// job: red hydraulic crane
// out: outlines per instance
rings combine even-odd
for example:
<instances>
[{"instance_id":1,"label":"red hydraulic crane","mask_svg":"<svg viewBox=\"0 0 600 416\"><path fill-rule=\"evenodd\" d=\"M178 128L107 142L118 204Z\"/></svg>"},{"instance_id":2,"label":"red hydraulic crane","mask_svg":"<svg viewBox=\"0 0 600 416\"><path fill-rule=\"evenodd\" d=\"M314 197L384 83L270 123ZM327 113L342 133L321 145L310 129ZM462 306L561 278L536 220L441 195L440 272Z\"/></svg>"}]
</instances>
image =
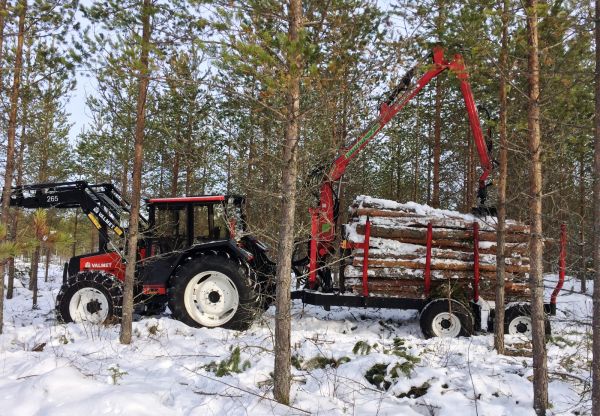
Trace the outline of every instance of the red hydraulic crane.
<instances>
[{"instance_id":1,"label":"red hydraulic crane","mask_svg":"<svg viewBox=\"0 0 600 416\"><path fill-rule=\"evenodd\" d=\"M379 106L379 114L350 146L341 149L340 153L324 176L320 188L319 206L310 209L312 220L310 260L310 281L314 282L317 265L318 261L322 262L333 250L333 243L336 237L337 203L337 196L334 190L334 185L340 181L345 172L348 165L383 128L428 84L436 77L447 70L455 73L460 82L460 86L480 161L481 167L483 171L479 179L478 197L481 204L475 209L475 213L482 214L489 213L490 209L485 206L488 185L487 180L493 168L493 163L489 155L480 124L480 120L468 79L468 74L462 56L457 53L451 61L444 60L444 51L442 47L437 46L432 50L433 64L413 85L411 82L415 68L411 69L402 79L399 85L393 89L388 98Z\"/></svg>"}]
</instances>

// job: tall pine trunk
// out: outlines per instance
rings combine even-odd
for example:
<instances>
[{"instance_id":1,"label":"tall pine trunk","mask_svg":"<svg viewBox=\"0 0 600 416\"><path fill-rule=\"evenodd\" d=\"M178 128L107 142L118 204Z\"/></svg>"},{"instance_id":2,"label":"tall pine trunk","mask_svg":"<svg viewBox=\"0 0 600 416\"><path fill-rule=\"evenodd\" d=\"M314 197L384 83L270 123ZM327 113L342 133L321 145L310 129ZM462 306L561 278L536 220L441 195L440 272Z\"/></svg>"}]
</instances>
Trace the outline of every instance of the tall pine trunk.
<instances>
[{"instance_id":1,"label":"tall pine trunk","mask_svg":"<svg viewBox=\"0 0 600 416\"><path fill-rule=\"evenodd\" d=\"M276 277L277 281L276 298L274 381L274 398L282 404L290 404L291 370L291 313L290 306L291 268L294 234L295 202L297 170L297 147L299 134L300 82L301 56L299 47L302 12L302 0L289 0L289 15L288 38L290 45L287 55L288 73L288 81L286 98L287 104L287 114L285 126L285 140L283 152L282 189L282 210L280 227Z\"/></svg>"},{"instance_id":2,"label":"tall pine trunk","mask_svg":"<svg viewBox=\"0 0 600 416\"><path fill-rule=\"evenodd\" d=\"M5 166L4 183L4 187L2 195L2 211L0 219L0 223L8 225L10 221L10 194L14 170L15 158L15 142L18 104L22 69L22 56L25 28L25 18L27 10L27 0L21 0L18 5L19 22L18 25L17 46L15 54L15 61L13 83L10 98L10 108L8 125L6 162ZM3 325L4 278L4 274L5 262L0 266L0 333L2 333Z\"/></svg>"},{"instance_id":3,"label":"tall pine trunk","mask_svg":"<svg viewBox=\"0 0 600 416\"><path fill-rule=\"evenodd\" d=\"M502 12L502 28L501 47L499 61L500 74L499 87L499 138L500 142L499 163L499 169L497 227L497 250L496 259L497 263L495 295L495 310L494 343L495 348L499 354L504 354L504 326L505 304L505 247L506 233L505 229L506 215L506 195L508 142L507 137L507 93L508 57L508 32L509 10L509 0L504 0Z\"/></svg>"},{"instance_id":4,"label":"tall pine trunk","mask_svg":"<svg viewBox=\"0 0 600 416\"><path fill-rule=\"evenodd\" d=\"M17 158L16 175L16 185L21 186L23 181L24 159L25 148L27 143L26 133L26 129L28 122L28 100L27 95L22 98L23 108L23 113L21 123L21 134ZM16 271L14 258L11 257L8 262L9 267L6 299L12 299L14 291L14 282ZM17 232L19 224L19 215L15 214L12 219L10 234L12 240L16 239ZM30 60L30 48L28 48L27 56L28 58L28 67Z\"/></svg>"},{"instance_id":5,"label":"tall pine trunk","mask_svg":"<svg viewBox=\"0 0 600 416\"><path fill-rule=\"evenodd\" d=\"M37 310L38 286L38 276L40 255L41 249L39 245L35 249L32 256L31 262L30 279L29 288L32 292L32 308Z\"/></svg>"},{"instance_id":6,"label":"tall pine trunk","mask_svg":"<svg viewBox=\"0 0 600 416\"><path fill-rule=\"evenodd\" d=\"M586 280L586 261L585 238L585 205L586 201L585 186L585 164L584 160L585 150L583 146L580 152L579 169L579 182L578 186L579 198L580 231L580 268L579 272L580 282L580 289L581 293L586 293L587 289Z\"/></svg>"},{"instance_id":7,"label":"tall pine trunk","mask_svg":"<svg viewBox=\"0 0 600 416\"><path fill-rule=\"evenodd\" d=\"M593 310L593 320L592 324L593 332L593 338L592 387L592 413L596 415L600 414L600 0L595 0L595 43L596 47L595 56L596 63L595 72L595 129L594 152L593 181L593 246L592 244L594 267Z\"/></svg>"},{"instance_id":8,"label":"tall pine trunk","mask_svg":"<svg viewBox=\"0 0 600 416\"><path fill-rule=\"evenodd\" d=\"M140 75L137 100L135 132L133 173L132 184L131 210L129 226L129 233L127 245L126 270L124 285L123 308L120 338L120 342L124 344L130 344L132 335L133 295L139 235L139 220L141 193L141 180L143 157L143 147L145 123L145 111L149 78L149 57L151 29L150 24L151 0L144 0L142 8L142 33L140 61Z\"/></svg>"},{"instance_id":9,"label":"tall pine trunk","mask_svg":"<svg viewBox=\"0 0 600 416\"><path fill-rule=\"evenodd\" d=\"M534 409L538 415L545 415L548 403L547 355L546 351L543 298L544 294L543 277L542 202L542 183L541 146L539 96L539 64L537 0L528 0L527 7L528 57L528 88L529 92L528 107L530 174L529 210L531 226L530 243L530 270L531 302L533 356L533 373Z\"/></svg>"}]
</instances>

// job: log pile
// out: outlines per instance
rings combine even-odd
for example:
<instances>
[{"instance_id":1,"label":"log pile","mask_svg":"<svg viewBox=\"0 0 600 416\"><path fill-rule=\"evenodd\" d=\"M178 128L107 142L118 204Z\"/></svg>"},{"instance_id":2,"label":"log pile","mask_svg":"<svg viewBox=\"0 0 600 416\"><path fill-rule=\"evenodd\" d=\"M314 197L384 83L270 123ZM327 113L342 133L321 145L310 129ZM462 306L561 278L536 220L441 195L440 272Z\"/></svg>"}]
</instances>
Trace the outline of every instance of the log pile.
<instances>
[{"instance_id":1,"label":"log pile","mask_svg":"<svg viewBox=\"0 0 600 416\"><path fill-rule=\"evenodd\" d=\"M424 296L424 280L426 264L428 223L432 225L430 274L432 295L447 296L463 296L468 299L472 298L474 270L474 223L478 222L480 284L479 291L483 298L493 301L496 266L496 219L491 217L483 219L452 211L439 210L414 203L401 204L397 202L361 196L355 200L350 209L352 220L346 227L346 239L355 243L363 243L367 216L371 222L371 227L368 262L369 292L373 295L419 298ZM527 281L529 270L528 244L529 236L529 226L508 219L506 239L506 301L522 300L530 296ZM344 282L346 290L358 294L362 294L362 276L364 253L362 249L354 249L344 269Z\"/></svg>"}]
</instances>

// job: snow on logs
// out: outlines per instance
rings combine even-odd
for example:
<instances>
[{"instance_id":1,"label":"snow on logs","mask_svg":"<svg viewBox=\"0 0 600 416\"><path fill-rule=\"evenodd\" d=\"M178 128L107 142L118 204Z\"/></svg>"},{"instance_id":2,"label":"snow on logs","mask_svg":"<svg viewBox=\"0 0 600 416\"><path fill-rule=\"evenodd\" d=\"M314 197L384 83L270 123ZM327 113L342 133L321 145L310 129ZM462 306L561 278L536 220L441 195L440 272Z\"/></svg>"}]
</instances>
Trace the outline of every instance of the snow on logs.
<instances>
[{"instance_id":1,"label":"snow on logs","mask_svg":"<svg viewBox=\"0 0 600 416\"><path fill-rule=\"evenodd\" d=\"M474 293L472 287L474 270L473 223L479 223L479 246L480 296L493 301L496 266L496 219L492 217L480 218L452 211L435 209L411 202L402 204L394 201L358 196L350 208L352 219L346 227L346 240L358 243L363 243L367 216L371 222L368 267L369 292L374 295L413 297L422 297L424 293L424 280L426 264L428 223L432 225L432 231L430 273L432 294L447 296L449 290L453 295L459 291L468 298ZM507 220L506 232L506 301L520 300L529 296L527 281L529 270L528 243L529 237L529 226L512 220ZM364 258L362 249L354 249L344 271L346 289L358 294L362 293L362 269Z\"/></svg>"}]
</instances>

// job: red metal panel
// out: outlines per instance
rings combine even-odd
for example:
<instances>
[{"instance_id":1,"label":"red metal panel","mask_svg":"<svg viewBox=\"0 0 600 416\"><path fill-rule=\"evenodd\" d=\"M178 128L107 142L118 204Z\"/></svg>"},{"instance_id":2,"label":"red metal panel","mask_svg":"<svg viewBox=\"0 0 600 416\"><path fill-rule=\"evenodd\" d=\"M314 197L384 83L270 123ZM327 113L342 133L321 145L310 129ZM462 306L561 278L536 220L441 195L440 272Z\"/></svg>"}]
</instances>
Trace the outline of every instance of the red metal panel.
<instances>
[{"instance_id":1,"label":"red metal panel","mask_svg":"<svg viewBox=\"0 0 600 416\"><path fill-rule=\"evenodd\" d=\"M479 260L479 226L478 222L473 222L473 234L474 256L474 280L473 285L474 285L473 289L474 293L474 302L478 302L479 298L479 283L480 279Z\"/></svg>"},{"instance_id":2,"label":"red metal panel","mask_svg":"<svg viewBox=\"0 0 600 416\"><path fill-rule=\"evenodd\" d=\"M432 223L430 222L427 229L427 238L426 245L427 243L426 256L426 260L424 282L424 291L425 297L428 297L430 293L431 283L431 268L432 246Z\"/></svg>"},{"instance_id":3,"label":"red metal panel","mask_svg":"<svg viewBox=\"0 0 600 416\"><path fill-rule=\"evenodd\" d=\"M150 295L165 295L167 292L165 285L149 284L147 285L143 285L143 294Z\"/></svg>"},{"instance_id":4,"label":"red metal panel","mask_svg":"<svg viewBox=\"0 0 600 416\"><path fill-rule=\"evenodd\" d=\"M551 304L556 305L556 300L559 293L563 286L565 278L566 268L566 257L567 235L566 224L562 223L561 226L560 251L559 260L559 279L555 288L551 296Z\"/></svg>"},{"instance_id":5,"label":"red metal panel","mask_svg":"<svg viewBox=\"0 0 600 416\"><path fill-rule=\"evenodd\" d=\"M369 296L368 283L368 273L369 251L370 236L371 228L371 224L370 219L371 218L367 217L365 228L365 234L364 243L363 250L364 248L363 269L362 281L363 291L363 296Z\"/></svg>"},{"instance_id":6,"label":"red metal panel","mask_svg":"<svg viewBox=\"0 0 600 416\"><path fill-rule=\"evenodd\" d=\"M318 225L318 220L319 210L310 208L311 220L311 232L310 251L309 274L309 288L313 289L316 281L317 251Z\"/></svg>"},{"instance_id":7,"label":"red metal panel","mask_svg":"<svg viewBox=\"0 0 600 416\"><path fill-rule=\"evenodd\" d=\"M215 195L213 196L208 196L186 197L164 198L155 198L149 199L149 203L173 203L184 202L182 203L189 202L215 202L224 201L225 197L222 195Z\"/></svg>"},{"instance_id":8,"label":"red metal panel","mask_svg":"<svg viewBox=\"0 0 600 416\"><path fill-rule=\"evenodd\" d=\"M80 258L79 263L80 261L79 269L80 271L89 270L97 270L104 271L115 276L120 280L124 280L125 270L125 265L122 261L120 255L116 252L109 252L100 254L92 255Z\"/></svg>"}]
</instances>

